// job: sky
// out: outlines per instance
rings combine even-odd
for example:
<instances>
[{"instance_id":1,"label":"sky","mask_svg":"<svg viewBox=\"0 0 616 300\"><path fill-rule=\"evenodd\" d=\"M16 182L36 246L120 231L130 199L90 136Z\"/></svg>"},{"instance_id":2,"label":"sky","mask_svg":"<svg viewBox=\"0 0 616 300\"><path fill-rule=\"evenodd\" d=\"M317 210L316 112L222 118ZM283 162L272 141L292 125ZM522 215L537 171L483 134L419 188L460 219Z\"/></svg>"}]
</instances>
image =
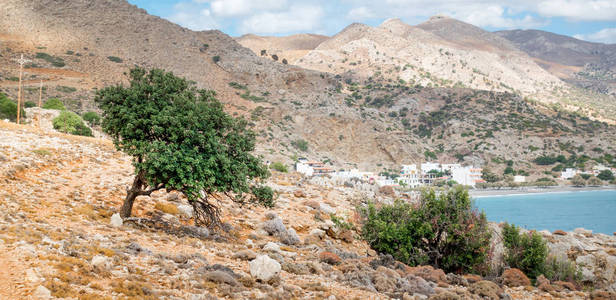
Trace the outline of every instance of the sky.
<instances>
[{"instance_id":1,"label":"sky","mask_svg":"<svg viewBox=\"0 0 616 300\"><path fill-rule=\"evenodd\" d=\"M240 36L248 33L278 36L300 33L311 33L333 35L354 22L375 26L390 18L398 18L407 23L413 25L426 21L431 16L441 14L478 26L489 31L513 29L538 29L571 36L585 40L606 43L616 43L616 0L421 0L314 0L310 1L290 0L127 0L151 13L193 30L217 29L232 36Z\"/></svg>"}]
</instances>

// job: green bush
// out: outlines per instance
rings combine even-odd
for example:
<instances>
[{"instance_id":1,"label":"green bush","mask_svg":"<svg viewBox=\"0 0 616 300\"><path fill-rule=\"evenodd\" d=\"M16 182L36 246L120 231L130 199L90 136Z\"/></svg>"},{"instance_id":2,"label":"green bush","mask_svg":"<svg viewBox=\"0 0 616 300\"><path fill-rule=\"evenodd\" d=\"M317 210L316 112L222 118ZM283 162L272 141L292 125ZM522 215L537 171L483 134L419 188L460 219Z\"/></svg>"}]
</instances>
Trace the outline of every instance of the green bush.
<instances>
[{"instance_id":1,"label":"green bush","mask_svg":"<svg viewBox=\"0 0 616 300\"><path fill-rule=\"evenodd\" d=\"M44 103L42 108L47 109L64 110L66 109L62 101L56 98L51 98Z\"/></svg>"},{"instance_id":2,"label":"green bush","mask_svg":"<svg viewBox=\"0 0 616 300\"><path fill-rule=\"evenodd\" d=\"M30 108L35 107L37 106L35 102L31 101L26 101L24 104L25 108Z\"/></svg>"},{"instance_id":3,"label":"green bush","mask_svg":"<svg viewBox=\"0 0 616 300\"><path fill-rule=\"evenodd\" d=\"M76 114L72 112L64 110L60 114L60 115L52 120L53 127L58 131L75 135L88 136L92 136L92 130L84 124L82 119Z\"/></svg>"},{"instance_id":4,"label":"green bush","mask_svg":"<svg viewBox=\"0 0 616 300\"><path fill-rule=\"evenodd\" d=\"M603 181L597 177L593 176L588 179L587 181L587 185L592 186L601 186L603 185Z\"/></svg>"},{"instance_id":5,"label":"green bush","mask_svg":"<svg viewBox=\"0 0 616 300\"><path fill-rule=\"evenodd\" d=\"M581 279L581 270L579 270L575 263L571 261L565 257L559 257L548 255L545 265L545 269L544 276L552 281L560 281L579 282Z\"/></svg>"},{"instance_id":6,"label":"green bush","mask_svg":"<svg viewBox=\"0 0 616 300\"><path fill-rule=\"evenodd\" d=\"M254 201L264 206L269 208L274 207L275 203L274 194L274 192L270 187L266 186L252 186L251 191L254 196Z\"/></svg>"},{"instance_id":7,"label":"green bush","mask_svg":"<svg viewBox=\"0 0 616 300\"><path fill-rule=\"evenodd\" d=\"M378 208L372 203L359 209L362 220L362 236L370 245L373 249L381 253L391 254L396 259L410 265L430 264L449 272L470 272L480 270L487 256L491 234L489 230L487 220L484 213L479 213L473 206L467 191L459 186L437 196L433 190L422 193L419 204L415 206L397 199L392 205L385 204Z\"/></svg>"},{"instance_id":8,"label":"green bush","mask_svg":"<svg viewBox=\"0 0 616 300\"><path fill-rule=\"evenodd\" d=\"M308 149L308 142L302 139L300 139L298 140L292 141L291 144L292 145L296 148L300 150L301 151L306 152Z\"/></svg>"},{"instance_id":9,"label":"green bush","mask_svg":"<svg viewBox=\"0 0 616 300\"><path fill-rule=\"evenodd\" d=\"M586 185L586 180L579 174L577 174L571 179L571 183L575 186L582 187Z\"/></svg>"},{"instance_id":10,"label":"green bush","mask_svg":"<svg viewBox=\"0 0 616 300\"><path fill-rule=\"evenodd\" d=\"M17 103L14 102L8 98L5 94L1 93L0 94L0 120L8 119L9 120L15 122L17 118ZM25 112L22 107L21 112L21 117L25 119Z\"/></svg>"},{"instance_id":11,"label":"green bush","mask_svg":"<svg viewBox=\"0 0 616 300\"><path fill-rule=\"evenodd\" d=\"M91 111L84 114L83 115L83 120L85 120L91 126L96 126L100 125L101 117L95 112Z\"/></svg>"},{"instance_id":12,"label":"green bush","mask_svg":"<svg viewBox=\"0 0 616 300\"><path fill-rule=\"evenodd\" d=\"M63 59L59 57L53 56L46 53L38 52L40 53L36 53L36 58L38 59L42 59L46 61L56 67L64 67L65 65L65 63Z\"/></svg>"},{"instance_id":13,"label":"green bush","mask_svg":"<svg viewBox=\"0 0 616 300\"><path fill-rule=\"evenodd\" d=\"M117 63L121 63L124 61L120 58L115 56L108 56L108 59L113 62Z\"/></svg>"},{"instance_id":14,"label":"green bush","mask_svg":"<svg viewBox=\"0 0 616 300\"><path fill-rule=\"evenodd\" d=\"M287 173L288 171L288 167L284 164L280 162L274 162L270 164L270 169L272 169L280 172Z\"/></svg>"},{"instance_id":15,"label":"green bush","mask_svg":"<svg viewBox=\"0 0 616 300\"><path fill-rule=\"evenodd\" d=\"M218 56L213 56L212 59L214 63L218 63L221 59L220 56L216 55Z\"/></svg>"},{"instance_id":16,"label":"green bush","mask_svg":"<svg viewBox=\"0 0 616 300\"><path fill-rule=\"evenodd\" d=\"M609 170L603 170L596 176L600 179L606 181L610 181L615 179L615 177L613 173Z\"/></svg>"},{"instance_id":17,"label":"green bush","mask_svg":"<svg viewBox=\"0 0 616 300\"><path fill-rule=\"evenodd\" d=\"M519 269L532 279L534 279L541 274L544 274L546 269L546 261L548 253L547 244L539 234L533 231L525 234L520 234L519 227L505 223L503 230L503 239L506 250L505 257L505 261L510 267Z\"/></svg>"}]
</instances>

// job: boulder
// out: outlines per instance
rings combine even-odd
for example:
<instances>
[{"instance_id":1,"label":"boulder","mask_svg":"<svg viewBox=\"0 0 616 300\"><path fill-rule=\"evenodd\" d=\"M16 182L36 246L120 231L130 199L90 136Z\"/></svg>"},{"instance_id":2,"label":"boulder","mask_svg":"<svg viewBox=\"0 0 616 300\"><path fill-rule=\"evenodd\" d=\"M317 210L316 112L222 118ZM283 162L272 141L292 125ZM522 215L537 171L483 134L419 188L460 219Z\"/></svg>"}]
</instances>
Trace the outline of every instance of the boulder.
<instances>
[{"instance_id":1,"label":"boulder","mask_svg":"<svg viewBox=\"0 0 616 300\"><path fill-rule=\"evenodd\" d=\"M495 283L487 280L483 280L478 282L474 283L469 287L469 291L475 294L488 299L495 300L499 300L503 290Z\"/></svg>"},{"instance_id":2,"label":"boulder","mask_svg":"<svg viewBox=\"0 0 616 300\"><path fill-rule=\"evenodd\" d=\"M407 274L411 274L422 278L428 281L431 281L436 283L443 282L447 281L447 277L443 270L439 269L435 269L431 266L419 266L415 267L407 267Z\"/></svg>"},{"instance_id":3,"label":"boulder","mask_svg":"<svg viewBox=\"0 0 616 300\"><path fill-rule=\"evenodd\" d=\"M280 241L285 244L288 245L296 245L300 243L301 241L295 230L291 228L288 230L280 234Z\"/></svg>"},{"instance_id":4,"label":"boulder","mask_svg":"<svg viewBox=\"0 0 616 300\"><path fill-rule=\"evenodd\" d=\"M281 266L276 260L272 259L266 255L260 255L255 259L249 262L249 268L251 276L263 282L268 282L279 274L281 270Z\"/></svg>"},{"instance_id":5,"label":"boulder","mask_svg":"<svg viewBox=\"0 0 616 300\"><path fill-rule=\"evenodd\" d=\"M205 280L213 282L220 284L222 284L222 283L234 286L238 285L238 282L228 273L221 270L214 270L216 271L211 271L205 274L204 276Z\"/></svg>"},{"instance_id":6,"label":"boulder","mask_svg":"<svg viewBox=\"0 0 616 300\"><path fill-rule=\"evenodd\" d=\"M281 234L286 232L286 228L283 223L281 218L277 217L274 218L267 221L263 224L263 229L270 235L274 235Z\"/></svg>"},{"instance_id":7,"label":"boulder","mask_svg":"<svg viewBox=\"0 0 616 300\"><path fill-rule=\"evenodd\" d=\"M328 215L334 214L336 213L336 209L325 203L321 203L320 206L320 210L324 213Z\"/></svg>"},{"instance_id":8,"label":"boulder","mask_svg":"<svg viewBox=\"0 0 616 300\"><path fill-rule=\"evenodd\" d=\"M512 268L504 271L501 277L502 281L503 284L508 286L510 287L527 286L531 285L531 283L528 277L520 270L516 268Z\"/></svg>"},{"instance_id":9,"label":"boulder","mask_svg":"<svg viewBox=\"0 0 616 300\"><path fill-rule=\"evenodd\" d=\"M316 201L312 200L311 200L304 202L304 206L305 205L314 209L318 209L320 208L320 204Z\"/></svg>"},{"instance_id":10,"label":"boulder","mask_svg":"<svg viewBox=\"0 0 616 300\"><path fill-rule=\"evenodd\" d=\"M109 261L107 257L100 255L95 255L91 260L91 265L99 269L103 270L107 268L109 264Z\"/></svg>"},{"instance_id":11,"label":"boulder","mask_svg":"<svg viewBox=\"0 0 616 300\"><path fill-rule=\"evenodd\" d=\"M564 236L568 234L565 231L561 230L557 230L552 233L555 235L559 235Z\"/></svg>"},{"instance_id":12,"label":"boulder","mask_svg":"<svg viewBox=\"0 0 616 300\"><path fill-rule=\"evenodd\" d=\"M177 206L178 211L180 215L184 217L189 219L193 217L194 213L193 207L190 205L182 204Z\"/></svg>"},{"instance_id":13,"label":"boulder","mask_svg":"<svg viewBox=\"0 0 616 300\"><path fill-rule=\"evenodd\" d=\"M280 247L278 244L271 242L269 242L263 247L263 251L277 252L277 253L281 251Z\"/></svg>"},{"instance_id":14,"label":"boulder","mask_svg":"<svg viewBox=\"0 0 616 300\"><path fill-rule=\"evenodd\" d=\"M328 251L324 251L319 254L319 260L328 264L333 265L339 264L341 262L341 258L337 255L334 253Z\"/></svg>"},{"instance_id":15,"label":"boulder","mask_svg":"<svg viewBox=\"0 0 616 300\"><path fill-rule=\"evenodd\" d=\"M247 250L243 250L239 251L232 256L232 258L236 259L247 260L252 260L256 258L257 256L257 255L254 251L246 249Z\"/></svg>"},{"instance_id":16,"label":"boulder","mask_svg":"<svg viewBox=\"0 0 616 300\"><path fill-rule=\"evenodd\" d=\"M306 196L306 195L303 190L298 190L294 191L293 195L297 198L305 198Z\"/></svg>"},{"instance_id":17,"label":"boulder","mask_svg":"<svg viewBox=\"0 0 616 300\"><path fill-rule=\"evenodd\" d=\"M123 225L123 221L119 214L120 213L115 213L111 216L110 225L112 226L118 228L116 227L120 227Z\"/></svg>"},{"instance_id":18,"label":"boulder","mask_svg":"<svg viewBox=\"0 0 616 300\"><path fill-rule=\"evenodd\" d=\"M310 235L316 236L316 237L320 238L324 237L325 233L326 232L320 229L316 228L310 231Z\"/></svg>"},{"instance_id":19,"label":"boulder","mask_svg":"<svg viewBox=\"0 0 616 300\"><path fill-rule=\"evenodd\" d=\"M39 299L51 299L52 296L50 291L45 287L41 285L39 285L36 289L33 294L34 298Z\"/></svg>"}]
</instances>

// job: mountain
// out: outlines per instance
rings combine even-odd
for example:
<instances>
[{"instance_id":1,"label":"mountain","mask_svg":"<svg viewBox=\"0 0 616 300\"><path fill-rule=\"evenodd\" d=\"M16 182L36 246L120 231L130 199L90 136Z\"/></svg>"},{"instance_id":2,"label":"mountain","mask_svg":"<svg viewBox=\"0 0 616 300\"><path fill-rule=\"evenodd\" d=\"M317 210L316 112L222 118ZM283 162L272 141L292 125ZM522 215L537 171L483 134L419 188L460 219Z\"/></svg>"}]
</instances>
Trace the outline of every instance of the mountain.
<instances>
[{"instance_id":1,"label":"mountain","mask_svg":"<svg viewBox=\"0 0 616 300\"><path fill-rule=\"evenodd\" d=\"M0 70L0 89L14 99L17 92L18 69L15 60L22 54L31 61L25 68L25 101L38 101L39 81L44 83L43 100L57 96L72 110L80 113L96 109L92 99L96 88L126 82L125 73L134 65L162 68L195 81L198 86L215 90L229 113L249 118L253 130L258 133L257 153L267 160L292 164L294 159L303 156L327 162L337 169L357 168L376 171L391 170L403 163L416 163L429 159L492 166L497 171L506 167L496 161L515 160L515 166L538 178L550 169L531 167L530 162L542 153L528 149L541 149L546 153L567 153L571 151L601 160L604 154L590 151L595 148L610 152L614 134L613 128L585 117L590 109L572 113L577 107L556 96L568 85L540 67L524 53L515 49L504 39L453 19L438 17L418 26L410 26L396 19L389 20L377 28L355 23L334 36L300 35L283 38L262 38L250 35L235 39L219 31L192 31L154 16L122 0L4 0L0 5L0 40L2 47L0 63L10 67ZM304 51L305 55L294 61L282 56L276 62L270 55L279 51ZM249 43L252 51L237 42ZM563 103L559 107L541 103Z\"/></svg>"},{"instance_id":2,"label":"mountain","mask_svg":"<svg viewBox=\"0 0 616 300\"><path fill-rule=\"evenodd\" d=\"M265 37L252 34L246 34L236 39L236 41L245 47L250 49L256 54L262 56L271 56L275 55L282 58L279 60L285 59L292 64L296 62L296 60L302 57L315 48L321 43L329 38L327 36L312 34L299 34L283 37Z\"/></svg>"},{"instance_id":3,"label":"mountain","mask_svg":"<svg viewBox=\"0 0 616 300\"><path fill-rule=\"evenodd\" d=\"M616 95L616 44L607 44L595 43L579 40L571 37L538 30L510 30L494 32L499 36L503 37L534 58L538 64L554 74L567 81L585 88L589 88L602 93Z\"/></svg>"}]
</instances>

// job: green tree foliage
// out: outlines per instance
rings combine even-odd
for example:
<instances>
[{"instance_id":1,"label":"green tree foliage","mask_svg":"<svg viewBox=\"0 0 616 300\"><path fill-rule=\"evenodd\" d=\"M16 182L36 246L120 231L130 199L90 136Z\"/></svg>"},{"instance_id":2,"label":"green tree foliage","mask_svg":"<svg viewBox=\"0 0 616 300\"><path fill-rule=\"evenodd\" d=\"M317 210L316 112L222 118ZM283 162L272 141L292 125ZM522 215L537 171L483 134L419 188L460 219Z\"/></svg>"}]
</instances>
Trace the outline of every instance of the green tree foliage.
<instances>
[{"instance_id":1,"label":"green tree foliage","mask_svg":"<svg viewBox=\"0 0 616 300\"><path fill-rule=\"evenodd\" d=\"M30 108L35 107L37 106L35 102L31 101L27 101L24 103L24 107L26 108Z\"/></svg>"},{"instance_id":2,"label":"green tree foliage","mask_svg":"<svg viewBox=\"0 0 616 300\"><path fill-rule=\"evenodd\" d=\"M587 185L592 186L601 186L603 185L603 181L597 177L593 176L587 180Z\"/></svg>"},{"instance_id":3,"label":"green tree foliage","mask_svg":"<svg viewBox=\"0 0 616 300\"><path fill-rule=\"evenodd\" d=\"M83 121L79 115L69 111L64 110L57 117L52 120L53 127L58 131L75 135L88 136L92 136L92 132L90 128L85 125Z\"/></svg>"},{"instance_id":4,"label":"green tree foliage","mask_svg":"<svg viewBox=\"0 0 616 300\"><path fill-rule=\"evenodd\" d=\"M100 125L101 118L99 114L95 112L91 111L83 114L83 119L91 125L89 126L96 126Z\"/></svg>"},{"instance_id":5,"label":"green tree foliage","mask_svg":"<svg viewBox=\"0 0 616 300\"><path fill-rule=\"evenodd\" d=\"M392 205L385 204L378 208L372 203L359 210L362 217L362 236L370 245L377 252L390 254L401 261L412 266L426 263L442 269L448 272L470 272L478 269L486 259L491 235L485 215L474 209L467 191L458 187L437 195L433 190L427 191L422 194L420 202L416 207L400 200L395 201Z\"/></svg>"},{"instance_id":6,"label":"green tree foliage","mask_svg":"<svg viewBox=\"0 0 616 300\"><path fill-rule=\"evenodd\" d=\"M606 181L611 181L615 179L615 177L613 173L609 170L603 170L596 176L600 179Z\"/></svg>"},{"instance_id":7,"label":"green tree foliage","mask_svg":"<svg viewBox=\"0 0 616 300\"><path fill-rule=\"evenodd\" d=\"M266 186L254 186L250 188L253 195L253 200L258 203L266 207L271 208L275 206L274 192L270 187Z\"/></svg>"},{"instance_id":8,"label":"green tree foliage","mask_svg":"<svg viewBox=\"0 0 616 300\"><path fill-rule=\"evenodd\" d=\"M547 244L539 234L533 231L525 234L520 234L519 228L512 224L505 223L503 230L503 241L506 248L505 261L510 267L520 269L528 276L534 279L541 274L544 274L548 252Z\"/></svg>"},{"instance_id":9,"label":"green tree foliage","mask_svg":"<svg viewBox=\"0 0 616 300\"><path fill-rule=\"evenodd\" d=\"M288 172L288 168L284 163L280 162L274 162L270 164L270 169L272 169L281 172L286 173Z\"/></svg>"},{"instance_id":10,"label":"green tree foliage","mask_svg":"<svg viewBox=\"0 0 616 300\"><path fill-rule=\"evenodd\" d=\"M500 179L496 174L492 173L490 169L486 167L487 168L483 168L482 172L482 176L481 176L486 182L491 183L498 182Z\"/></svg>"},{"instance_id":11,"label":"green tree foliage","mask_svg":"<svg viewBox=\"0 0 616 300\"><path fill-rule=\"evenodd\" d=\"M43 105L42 108L47 109L64 110L66 109L62 101L56 98L50 98L52 99L48 99Z\"/></svg>"},{"instance_id":12,"label":"green tree foliage","mask_svg":"<svg viewBox=\"0 0 616 300\"><path fill-rule=\"evenodd\" d=\"M308 149L308 142L302 139L297 139L299 140L292 141L291 144L296 148L301 151L306 152Z\"/></svg>"},{"instance_id":13,"label":"green tree foliage","mask_svg":"<svg viewBox=\"0 0 616 300\"><path fill-rule=\"evenodd\" d=\"M97 92L95 101L103 111L102 129L112 138L117 149L132 156L136 175L121 210L121 216L125 218L131 215L133 203L137 196L148 196L153 192L164 188L168 191L176 190L183 193L195 210L195 221L196 225L220 226L220 210L212 200L217 195L224 194L234 201L244 202L244 193L255 192L254 187L259 179L265 178L270 174L260 159L251 154L255 147L255 134L247 128L247 121L242 118L236 119L224 112L223 106L215 97L215 91L199 90L189 81L159 69L149 71L139 68L130 70L130 87L116 86L108 87Z\"/></svg>"},{"instance_id":14,"label":"green tree foliage","mask_svg":"<svg viewBox=\"0 0 616 300\"><path fill-rule=\"evenodd\" d=\"M7 119L11 121L15 122L17 118L17 103L9 99L5 94L1 93L0 94L0 119L2 120ZM25 112L22 107L21 112L21 117L25 117Z\"/></svg>"}]
</instances>

